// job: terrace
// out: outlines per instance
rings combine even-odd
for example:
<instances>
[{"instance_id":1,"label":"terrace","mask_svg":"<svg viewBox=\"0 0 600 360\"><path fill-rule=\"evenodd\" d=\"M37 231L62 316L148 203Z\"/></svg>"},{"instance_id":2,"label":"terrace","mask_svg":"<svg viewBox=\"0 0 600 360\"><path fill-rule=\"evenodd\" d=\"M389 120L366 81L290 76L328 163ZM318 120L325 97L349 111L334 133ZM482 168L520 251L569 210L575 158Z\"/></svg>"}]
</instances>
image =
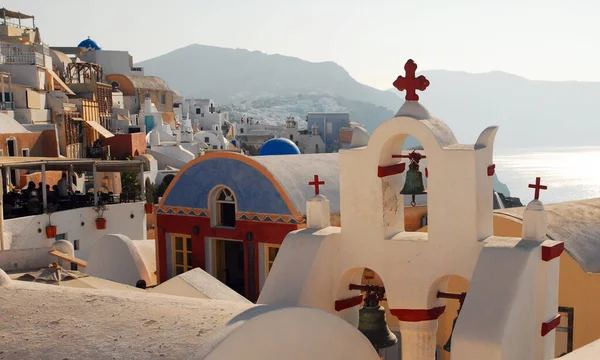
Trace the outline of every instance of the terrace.
<instances>
[{"instance_id":1,"label":"terrace","mask_svg":"<svg viewBox=\"0 0 600 360\"><path fill-rule=\"evenodd\" d=\"M16 171L24 170L29 171L28 175L41 174L41 188L36 184L35 189L9 189L8 185L3 186L3 214L5 219L42 214L49 211L60 211L86 207L95 207L99 204L117 204L141 201L144 193L144 183L140 182L140 192L121 192L116 194L100 187L102 179L98 179L98 173L133 173L138 174L143 171L143 164L140 160L109 161L90 159L41 158L20 157L2 157L0 161L0 167L5 184L16 182ZM61 172L67 174L69 190L66 194L56 190L49 190L47 184L47 172ZM84 191L74 190L73 173L85 174L87 180L83 186Z\"/></svg>"}]
</instances>

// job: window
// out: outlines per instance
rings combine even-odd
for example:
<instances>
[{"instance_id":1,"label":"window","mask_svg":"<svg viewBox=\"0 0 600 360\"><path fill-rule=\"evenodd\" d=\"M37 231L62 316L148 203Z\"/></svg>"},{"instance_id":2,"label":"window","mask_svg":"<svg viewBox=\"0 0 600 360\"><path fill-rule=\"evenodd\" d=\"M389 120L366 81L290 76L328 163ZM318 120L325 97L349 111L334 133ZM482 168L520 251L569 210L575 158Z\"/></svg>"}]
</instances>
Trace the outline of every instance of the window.
<instances>
[{"instance_id":1,"label":"window","mask_svg":"<svg viewBox=\"0 0 600 360\"><path fill-rule=\"evenodd\" d=\"M30 155L30 149L26 148L23 148L22 151L22 156L25 157L29 157Z\"/></svg>"},{"instance_id":2,"label":"window","mask_svg":"<svg viewBox=\"0 0 600 360\"><path fill-rule=\"evenodd\" d=\"M16 156L16 141L13 139L9 139L8 141L7 139L8 156Z\"/></svg>"},{"instance_id":3,"label":"window","mask_svg":"<svg viewBox=\"0 0 600 360\"><path fill-rule=\"evenodd\" d=\"M57 234L55 238L56 241L61 240L66 240L67 238L66 233L61 233L63 234Z\"/></svg>"},{"instance_id":4,"label":"window","mask_svg":"<svg viewBox=\"0 0 600 360\"><path fill-rule=\"evenodd\" d=\"M330 134L333 132L332 124L333 125L331 122L328 122L326 127L327 129L327 133Z\"/></svg>"},{"instance_id":5,"label":"window","mask_svg":"<svg viewBox=\"0 0 600 360\"><path fill-rule=\"evenodd\" d=\"M556 329L556 335L555 346L558 357L573 351L573 341L574 319L574 307L559 307L559 313L561 317L559 326Z\"/></svg>"},{"instance_id":6,"label":"window","mask_svg":"<svg viewBox=\"0 0 600 360\"><path fill-rule=\"evenodd\" d=\"M196 108L196 114L201 114L201 108Z\"/></svg>"},{"instance_id":7,"label":"window","mask_svg":"<svg viewBox=\"0 0 600 360\"><path fill-rule=\"evenodd\" d=\"M279 250L280 246L280 245L265 244L266 254L265 258L266 260L266 274L268 275L272 267Z\"/></svg>"},{"instance_id":8,"label":"window","mask_svg":"<svg viewBox=\"0 0 600 360\"><path fill-rule=\"evenodd\" d=\"M216 150L217 148L218 150L218 146L217 145L213 145L212 148Z\"/></svg>"},{"instance_id":9,"label":"window","mask_svg":"<svg viewBox=\"0 0 600 360\"><path fill-rule=\"evenodd\" d=\"M205 137L204 140L204 142L208 144L210 142L209 137Z\"/></svg>"},{"instance_id":10,"label":"window","mask_svg":"<svg viewBox=\"0 0 600 360\"><path fill-rule=\"evenodd\" d=\"M294 134L290 134L290 140L293 141L294 140L293 135Z\"/></svg>"},{"instance_id":11,"label":"window","mask_svg":"<svg viewBox=\"0 0 600 360\"><path fill-rule=\"evenodd\" d=\"M242 133L244 133L244 129L242 127L240 130L240 133L244 134Z\"/></svg>"},{"instance_id":12,"label":"window","mask_svg":"<svg viewBox=\"0 0 600 360\"><path fill-rule=\"evenodd\" d=\"M235 227L236 221L236 207L235 198L231 191L226 188L222 188L218 193L216 199L216 226Z\"/></svg>"},{"instance_id":13,"label":"window","mask_svg":"<svg viewBox=\"0 0 600 360\"><path fill-rule=\"evenodd\" d=\"M220 149L223 149L223 145L222 146L221 144Z\"/></svg>"},{"instance_id":14,"label":"window","mask_svg":"<svg viewBox=\"0 0 600 360\"><path fill-rule=\"evenodd\" d=\"M160 99L161 103L162 104L166 104L166 95L164 94L162 94Z\"/></svg>"},{"instance_id":15,"label":"window","mask_svg":"<svg viewBox=\"0 0 600 360\"><path fill-rule=\"evenodd\" d=\"M175 276L176 276L185 272L192 269L192 243L190 235L178 235L173 235L173 256L174 272Z\"/></svg>"},{"instance_id":16,"label":"window","mask_svg":"<svg viewBox=\"0 0 600 360\"><path fill-rule=\"evenodd\" d=\"M319 153L319 145L317 144L315 144L315 153Z\"/></svg>"},{"instance_id":17,"label":"window","mask_svg":"<svg viewBox=\"0 0 600 360\"><path fill-rule=\"evenodd\" d=\"M74 250L79 250L80 247L79 240L74 240Z\"/></svg>"}]
</instances>

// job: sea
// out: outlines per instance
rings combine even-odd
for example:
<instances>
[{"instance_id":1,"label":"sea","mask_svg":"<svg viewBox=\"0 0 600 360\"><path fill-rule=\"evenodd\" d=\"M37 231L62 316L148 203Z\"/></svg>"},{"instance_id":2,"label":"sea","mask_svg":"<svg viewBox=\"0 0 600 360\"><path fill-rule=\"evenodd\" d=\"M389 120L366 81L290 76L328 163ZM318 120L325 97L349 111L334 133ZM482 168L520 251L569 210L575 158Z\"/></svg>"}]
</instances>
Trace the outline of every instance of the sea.
<instances>
[{"instance_id":1,"label":"sea","mask_svg":"<svg viewBox=\"0 0 600 360\"><path fill-rule=\"evenodd\" d=\"M534 184L536 177L541 177L541 184L549 186L547 190L541 190L540 199L546 204L600 197L600 146L590 146L586 147L564 147L542 148L510 149L494 148L494 162L496 166L496 173L500 181L508 186L511 196L520 198L525 206L534 196L534 189L527 188L529 184Z\"/></svg>"}]
</instances>

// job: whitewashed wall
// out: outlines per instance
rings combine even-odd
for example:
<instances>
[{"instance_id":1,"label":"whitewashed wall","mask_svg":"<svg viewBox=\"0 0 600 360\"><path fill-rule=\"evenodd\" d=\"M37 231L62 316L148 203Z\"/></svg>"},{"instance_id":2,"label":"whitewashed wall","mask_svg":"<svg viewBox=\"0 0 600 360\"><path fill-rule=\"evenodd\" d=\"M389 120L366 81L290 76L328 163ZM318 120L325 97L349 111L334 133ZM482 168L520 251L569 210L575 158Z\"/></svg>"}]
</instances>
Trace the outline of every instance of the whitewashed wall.
<instances>
[{"instance_id":1,"label":"whitewashed wall","mask_svg":"<svg viewBox=\"0 0 600 360\"><path fill-rule=\"evenodd\" d=\"M66 234L66 240L72 243L79 239L79 249L75 251L75 256L87 261L91 249L99 238L107 234L122 234L137 240L146 239L146 219L142 202L132 203L108 205L108 210L104 213L107 223L105 231L96 229L95 220L98 214L90 207L57 212L51 215L51 224L57 226L57 234ZM0 252L0 268L7 270L30 268L32 264L42 261L42 265L47 265L47 257L39 259L45 252L49 251L55 240L46 238L45 228L49 223L49 215L41 215L5 220L3 224L4 235L3 242Z\"/></svg>"}]
</instances>

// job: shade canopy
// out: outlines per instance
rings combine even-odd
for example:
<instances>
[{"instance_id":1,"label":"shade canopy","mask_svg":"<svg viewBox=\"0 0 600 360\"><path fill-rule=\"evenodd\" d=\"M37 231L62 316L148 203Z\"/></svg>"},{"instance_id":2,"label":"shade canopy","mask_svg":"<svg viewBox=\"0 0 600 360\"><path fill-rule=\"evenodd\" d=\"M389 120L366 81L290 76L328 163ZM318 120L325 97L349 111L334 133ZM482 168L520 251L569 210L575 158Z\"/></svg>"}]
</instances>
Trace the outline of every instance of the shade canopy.
<instances>
[{"instance_id":1,"label":"shade canopy","mask_svg":"<svg viewBox=\"0 0 600 360\"><path fill-rule=\"evenodd\" d=\"M44 164L46 171L74 171L78 172L93 171L94 163L96 166L96 170L100 172L142 172L142 160L106 160L84 159L51 158L37 157L2 157L0 160L0 168L9 167L15 169L27 169L40 170Z\"/></svg>"}]
</instances>

